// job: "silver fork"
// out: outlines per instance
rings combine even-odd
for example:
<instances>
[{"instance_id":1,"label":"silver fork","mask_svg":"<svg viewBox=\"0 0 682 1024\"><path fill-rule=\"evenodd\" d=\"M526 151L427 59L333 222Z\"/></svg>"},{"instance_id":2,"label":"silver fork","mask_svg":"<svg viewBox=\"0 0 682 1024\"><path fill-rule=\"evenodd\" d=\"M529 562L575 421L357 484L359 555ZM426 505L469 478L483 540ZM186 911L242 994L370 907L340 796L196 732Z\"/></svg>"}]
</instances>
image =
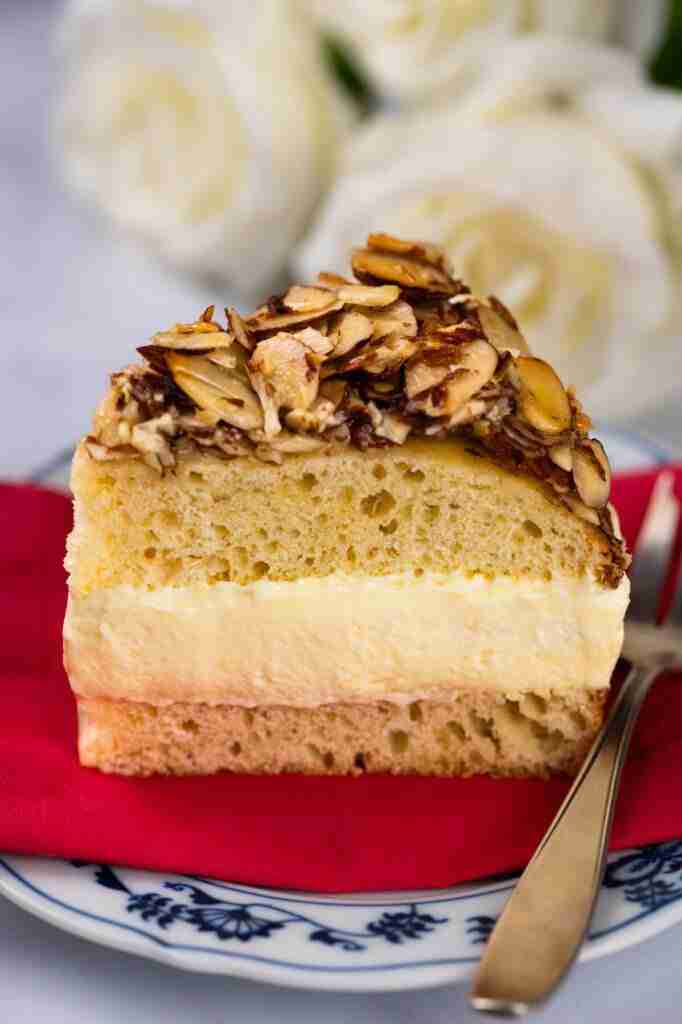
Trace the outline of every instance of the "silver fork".
<instances>
[{"instance_id":1,"label":"silver fork","mask_svg":"<svg viewBox=\"0 0 682 1024\"><path fill-rule=\"evenodd\" d=\"M469 1000L476 1010L506 1016L521 1016L546 1000L568 973L585 937L601 885L621 772L638 712L651 685L663 670L682 666L682 574L664 625L658 625L660 595L666 579L680 511L673 492L673 474L663 471L656 480L638 542L632 575L632 597L626 621L623 655L631 664L630 670L608 716L566 798L509 899L491 935L474 980Z\"/></svg>"}]
</instances>

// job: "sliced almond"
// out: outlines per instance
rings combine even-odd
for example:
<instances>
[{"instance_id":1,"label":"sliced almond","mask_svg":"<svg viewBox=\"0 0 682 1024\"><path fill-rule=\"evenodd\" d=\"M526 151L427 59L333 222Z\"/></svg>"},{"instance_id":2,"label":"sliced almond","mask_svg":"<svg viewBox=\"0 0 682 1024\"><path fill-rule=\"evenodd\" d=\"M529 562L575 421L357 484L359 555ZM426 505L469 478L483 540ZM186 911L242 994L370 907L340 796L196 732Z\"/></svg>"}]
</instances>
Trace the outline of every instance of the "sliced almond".
<instances>
[{"instance_id":1,"label":"sliced almond","mask_svg":"<svg viewBox=\"0 0 682 1024\"><path fill-rule=\"evenodd\" d=\"M609 532L618 540L623 541L623 536L619 517L616 508L609 502L602 511L602 515L606 521Z\"/></svg>"},{"instance_id":2,"label":"sliced almond","mask_svg":"<svg viewBox=\"0 0 682 1024\"><path fill-rule=\"evenodd\" d=\"M492 343L499 352L511 351L517 354L521 353L528 354L529 350L525 339L518 329L514 328L497 311L481 303L478 307L477 311L480 322L487 339Z\"/></svg>"},{"instance_id":3,"label":"sliced almond","mask_svg":"<svg viewBox=\"0 0 682 1024\"><path fill-rule=\"evenodd\" d=\"M168 438L176 433L176 425L170 413L165 413L158 417L134 426L131 435L131 442L134 448L141 452L145 462L153 468L161 471L174 465L175 459L168 443Z\"/></svg>"},{"instance_id":4,"label":"sliced almond","mask_svg":"<svg viewBox=\"0 0 682 1024\"><path fill-rule=\"evenodd\" d=\"M219 348L229 348L234 340L231 334L221 330L217 326L215 331L202 331L182 332L172 331L156 333L151 340L151 345L164 349L203 352Z\"/></svg>"},{"instance_id":5,"label":"sliced almond","mask_svg":"<svg viewBox=\"0 0 682 1024\"><path fill-rule=\"evenodd\" d=\"M422 263L409 257L366 249L356 249L352 255L352 269L358 279L362 281L369 279L372 284L377 280L392 282L402 286L445 295L452 295L461 291L461 286L444 271L430 264Z\"/></svg>"},{"instance_id":6,"label":"sliced almond","mask_svg":"<svg viewBox=\"0 0 682 1024\"><path fill-rule=\"evenodd\" d=\"M382 307L390 305L398 299L400 294L400 289L394 285L384 285L372 286L357 284L346 284L338 287L336 291L337 297L344 303L360 306L377 307Z\"/></svg>"},{"instance_id":7,"label":"sliced almond","mask_svg":"<svg viewBox=\"0 0 682 1024\"><path fill-rule=\"evenodd\" d=\"M600 526L599 512L583 503L578 497L568 494L562 494L560 499L580 518L596 526Z\"/></svg>"},{"instance_id":8,"label":"sliced almond","mask_svg":"<svg viewBox=\"0 0 682 1024\"><path fill-rule=\"evenodd\" d=\"M267 306L261 308L245 320L246 327L251 331L258 333L280 330L298 324L309 323L317 318L343 308L343 302L330 293L332 301L326 306L313 312L297 312L277 314L273 314Z\"/></svg>"},{"instance_id":9,"label":"sliced almond","mask_svg":"<svg viewBox=\"0 0 682 1024\"><path fill-rule=\"evenodd\" d=\"M368 406L368 410L372 419L374 433L379 437L384 438L395 444L404 444L412 428L410 423L403 417L398 414L378 409L371 401Z\"/></svg>"},{"instance_id":10,"label":"sliced almond","mask_svg":"<svg viewBox=\"0 0 682 1024\"><path fill-rule=\"evenodd\" d=\"M333 341L324 334L312 327L307 327L300 331L291 334L316 356L325 356L331 352L333 348Z\"/></svg>"},{"instance_id":11,"label":"sliced almond","mask_svg":"<svg viewBox=\"0 0 682 1024\"><path fill-rule=\"evenodd\" d=\"M441 266L445 258L444 250L440 247L430 243L402 240L384 233L371 233L367 239L367 248L377 251L389 252L422 260L434 266Z\"/></svg>"},{"instance_id":12,"label":"sliced almond","mask_svg":"<svg viewBox=\"0 0 682 1024\"><path fill-rule=\"evenodd\" d=\"M216 423L221 420L245 430L257 429L263 422L263 413L259 402L248 382L232 369L228 369L200 356L189 356L178 353L170 353L167 361L176 384Z\"/></svg>"},{"instance_id":13,"label":"sliced almond","mask_svg":"<svg viewBox=\"0 0 682 1024\"><path fill-rule=\"evenodd\" d=\"M320 285L330 288L335 288L341 285L351 284L352 283L345 278L332 272L320 272L318 275L318 281Z\"/></svg>"},{"instance_id":14,"label":"sliced almond","mask_svg":"<svg viewBox=\"0 0 682 1024\"><path fill-rule=\"evenodd\" d=\"M573 454L570 445L559 445L550 448L547 454L551 461L560 468L570 473L573 468Z\"/></svg>"},{"instance_id":15,"label":"sliced almond","mask_svg":"<svg viewBox=\"0 0 682 1024\"><path fill-rule=\"evenodd\" d=\"M572 415L569 401L560 379L549 364L535 357L521 356L515 360L510 377L519 389L519 410L525 420L535 429L544 434L559 434L571 427Z\"/></svg>"},{"instance_id":16,"label":"sliced almond","mask_svg":"<svg viewBox=\"0 0 682 1024\"><path fill-rule=\"evenodd\" d=\"M176 333L189 333L202 332L209 333L220 332L224 329L220 325L214 322L203 320L203 313L200 319L192 323L176 323L172 329ZM205 312L212 311L214 307L210 306Z\"/></svg>"},{"instance_id":17,"label":"sliced almond","mask_svg":"<svg viewBox=\"0 0 682 1024\"><path fill-rule=\"evenodd\" d=\"M232 349L218 349L206 353L206 358L211 362L222 367L227 370L236 370L238 366L238 362L236 352Z\"/></svg>"},{"instance_id":18,"label":"sliced almond","mask_svg":"<svg viewBox=\"0 0 682 1024\"><path fill-rule=\"evenodd\" d=\"M408 398L412 399L440 384L456 371L458 355L456 348L450 346L451 362L445 362L431 363L426 356L416 355L407 365L405 371L405 388Z\"/></svg>"},{"instance_id":19,"label":"sliced almond","mask_svg":"<svg viewBox=\"0 0 682 1024\"><path fill-rule=\"evenodd\" d=\"M310 286L293 285L284 296L283 304L293 312L314 313L322 313L335 301L334 293L327 289L318 288Z\"/></svg>"},{"instance_id":20,"label":"sliced almond","mask_svg":"<svg viewBox=\"0 0 682 1024\"><path fill-rule=\"evenodd\" d=\"M319 397L308 410L292 410L285 415L285 425L295 432L302 433L321 433L329 427L337 425L333 403Z\"/></svg>"},{"instance_id":21,"label":"sliced almond","mask_svg":"<svg viewBox=\"0 0 682 1024\"><path fill-rule=\"evenodd\" d=\"M254 347L254 343L249 334L243 319L234 307L226 307L225 312L229 326L236 340L246 351L251 352Z\"/></svg>"},{"instance_id":22,"label":"sliced almond","mask_svg":"<svg viewBox=\"0 0 682 1024\"><path fill-rule=\"evenodd\" d=\"M601 443L595 439L587 439L573 451L573 477L579 495L584 504L593 509L601 509L605 507L609 499L611 480L611 473L608 459Z\"/></svg>"},{"instance_id":23,"label":"sliced almond","mask_svg":"<svg viewBox=\"0 0 682 1024\"><path fill-rule=\"evenodd\" d=\"M261 376L269 384L272 396L277 408L298 409L307 409L316 398L319 384L319 372L314 360L306 346L293 335L282 332L275 336L259 343L250 360L250 369Z\"/></svg>"},{"instance_id":24,"label":"sliced almond","mask_svg":"<svg viewBox=\"0 0 682 1024\"><path fill-rule=\"evenodd\" d=\"M414 339L407 338L396 332L386 336L376 343L370 342L354 353L338 368L337 372L351 372L360 370L370 374L384 374L394 371L404 364L417 351L417 345Z\"/></svg>"},{"instance_id":25,"label":"sliced almond","mask_svg":"<svg viewBox=\"0 0 682 1024\"><path fill-rule=\"evenodd\" d=\"M276 436L282 429L279 417L279 406L274 397L274 389L266 379L258 372L250 371L250 382L260 401L263 413L263 424L262 431L265 439L269 440Z\"/></svg>"},{"instance_id":26,"label":"sliced almond","mask_svg":"<svg viewBox=\"0 0 682 1024\"><path fill-rule=\"evenodd\" d=\"M465 424L472 423L480 418L485 411L487 404L483 401L472 399L459 408L457 412L453 414L447 422L447 427L451 429Z\"/></svg>"},{"instance_id":27,"label":"sliced almond","mask_svg":"<svg viewBox=\"0 0 682 1024\"><path fill-rule=\"evenodd\" d=\"M372 323L372 337L377 340L390 333L399 333L405 337L415 337L418 330L417 322L411 306L402 299L397 301L381 309L368 310L367 315Z\"/></svg>"},{"instance_id":28,"label":"sliced almond","mask_svg":"<svg viewBox=\"0 0 682 1024\"><path fill-rule=\"evenodd\" d=\"M498 355L494 347L482 339L464 343L459 347L458 356L454 370L450 372L447 379L411 403L418 410L432 417L451 416L458 412L492 377L497 367Z\"/></svg>"},{"instance_id":29,"label":"sliced almond","mask_svg":"<svg viewBox=\"0 0 682 1024\"><path fill-rule=\"evenodd\" d=\"M356 312L344 312L338 314L338 318L332 326L328 336L333 346L333 358L342 357L353 350L356 346L370 337L372 333L372 323L364 314Z\"/></svg>"}]
</instances>

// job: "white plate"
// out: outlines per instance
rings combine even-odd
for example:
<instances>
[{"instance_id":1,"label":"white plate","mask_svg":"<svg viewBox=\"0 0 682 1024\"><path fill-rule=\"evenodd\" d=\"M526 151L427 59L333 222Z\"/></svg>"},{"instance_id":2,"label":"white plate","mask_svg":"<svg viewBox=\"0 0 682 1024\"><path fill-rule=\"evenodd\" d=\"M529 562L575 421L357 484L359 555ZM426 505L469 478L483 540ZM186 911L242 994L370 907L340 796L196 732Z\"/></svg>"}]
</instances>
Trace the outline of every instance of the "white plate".
<instances>
[{"instance_id":1,"label":"white plate","mask_svg":"<svg viewBox=\"0 0 682 1024\"><path fill-rule=\"evenodd\" d=\"M437 891L332 896L232 885L192 876L158 874L122 868L45 859L7 856L0 858L0 892L35 915L86 939L188 970L239 976L261 981L312 989L356 991L390 991L446 984L467 978L480 956L482 946L513 885L513 876ZM580 956L584 960L615 953L682 921L682 839L611 855L591 931ZM641 468L666 461L668 453L656 444L623 432L600 431L616 470ZM68 453L54 460L42 479L57 485L65 483Z\"/></svg>"},{"instance_id":2,"label":"white plate","mask_svg":"<svg viewBox=\"0 0 682 1024\"><path fill-rule=\"evenodd\" d=\"M353 991L387 991L449 984L469 977L484 942L513 885L513 878L447 890L354 896L326 896L220 883L208 879L33 858L7 857L0 859L0 891L30 912L89 940L189 970L230 975L302 988ZM682 921L682 840L611 855L589 938L580 957L585 960L617 952Z\"/></svg>"}]
</instances>

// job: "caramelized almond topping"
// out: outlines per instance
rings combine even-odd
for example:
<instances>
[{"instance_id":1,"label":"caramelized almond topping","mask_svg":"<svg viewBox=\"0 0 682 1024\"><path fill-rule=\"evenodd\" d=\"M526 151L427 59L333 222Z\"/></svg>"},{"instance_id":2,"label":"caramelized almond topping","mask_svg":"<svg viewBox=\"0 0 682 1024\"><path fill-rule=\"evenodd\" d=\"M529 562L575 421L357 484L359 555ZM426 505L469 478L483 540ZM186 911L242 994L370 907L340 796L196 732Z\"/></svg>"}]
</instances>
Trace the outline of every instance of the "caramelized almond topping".
<instances>
[{"instance_id":1,"label":"caramelized almond topping","mask_svg":"<svg viewBox=\"0 0 682 1024\"><path fill-rule=\"evenodd\" d=\"M351 443L361 448L403 443L411 436L442 438L457 433L504 467L544 480L550 494L608 537L614 567L607 581L615 586L629 561L608 501L612 476L602 445L587 435L591 424L572 391L565 389L550 364L530 354L513 315L497 298L478 298L451 275L441 248L376 232L351 256L355 282L331 273L319 273L316 285L294 285L244 318L233 308L226 309L228 331L215 322L211 305L195 320L158 333L140 350L146 365L132 365L112 377L112 389L96 413L93 434L83 442L92 458L100 461L139 458L161 474L173 468L178 454L193 446L218 452L227 458L251 456L280 463L287 455Z\"/></svg>"}]
</instances>

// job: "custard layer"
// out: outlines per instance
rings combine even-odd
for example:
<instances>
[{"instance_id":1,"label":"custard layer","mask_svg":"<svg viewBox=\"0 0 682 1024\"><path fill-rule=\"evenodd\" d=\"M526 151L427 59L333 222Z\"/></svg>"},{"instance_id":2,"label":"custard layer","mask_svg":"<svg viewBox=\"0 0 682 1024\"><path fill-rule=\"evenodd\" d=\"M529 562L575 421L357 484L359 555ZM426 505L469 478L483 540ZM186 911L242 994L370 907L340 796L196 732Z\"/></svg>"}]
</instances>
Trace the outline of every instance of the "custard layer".
<instances>
[{"instance_id":1,"label":"custard layer","mask_svg":"<svg viewBox=\"0 0 682 1024\"><path fill-rule=\"evenodd\" d=\"M149 702L159 705L182 701L249 706L274 705L308 707L337 702L449 700L458 688L479 688L511 695L535 689L606 688L621 648L629 585L626 577L616 589L606 588L589 578L555 577L550 581L427 574L417 578L404 575L373 577L335 575L289 582L261 581L245 585L223 582L203 587L162 588L150 591L123 585L82 595L71 591L64 630L65 658L73 689L81 696Z\"/></svg>"}]
</instances>

